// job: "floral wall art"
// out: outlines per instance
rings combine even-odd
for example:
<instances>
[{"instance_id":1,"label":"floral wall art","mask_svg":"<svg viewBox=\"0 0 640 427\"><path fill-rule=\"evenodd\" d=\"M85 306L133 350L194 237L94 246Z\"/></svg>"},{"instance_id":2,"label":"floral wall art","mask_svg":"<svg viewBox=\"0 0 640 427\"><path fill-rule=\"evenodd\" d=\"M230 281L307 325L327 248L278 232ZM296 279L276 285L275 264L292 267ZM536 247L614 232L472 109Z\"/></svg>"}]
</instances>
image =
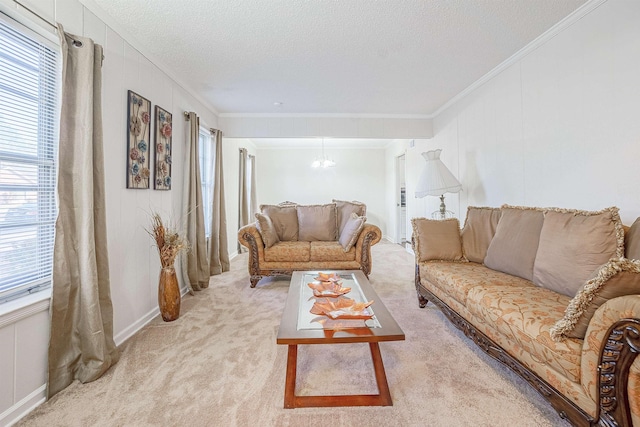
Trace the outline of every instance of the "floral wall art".
<instances>
[{"instance_id":1,"label":"floral wall art","mask_svg":"<svg viewBox=\"0 0 640 427\"><path fill-rule=\"evenodd\" d=\"M172 145L172 114L156 105L155 110L155 161L154 184L154 189L159 190L171 190L171 169L172 159L171 155Z\"/></svg>"},{"instance_id":2,"label":"floral wall art","mask_svg":"<svg viewBox=\"0 0 640 427\"><path fill-rule=\"evenodd\" d=\"M126 187L134 189L148 189L150 177L149 161L150 123L151 119L150 115L151 105L150 101L132 91L128 91L128 104L127 115L128 119L127 158L127 164Z\"/></svg>"}]
</instances>

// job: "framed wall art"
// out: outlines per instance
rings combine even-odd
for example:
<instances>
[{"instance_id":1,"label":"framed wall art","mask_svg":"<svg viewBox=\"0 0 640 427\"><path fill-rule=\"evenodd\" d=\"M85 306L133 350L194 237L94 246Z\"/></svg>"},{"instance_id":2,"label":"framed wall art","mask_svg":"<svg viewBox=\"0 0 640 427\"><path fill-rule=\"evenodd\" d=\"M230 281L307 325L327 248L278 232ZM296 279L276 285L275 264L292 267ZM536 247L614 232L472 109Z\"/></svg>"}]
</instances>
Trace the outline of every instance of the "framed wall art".
<instances>
[{"instance_id":1,"label":"framed wall art","mask_svg":"<svg viewBox=\"0 0 640 427\"><path fill-rule=\"evenodd\" d=\"M172 114L157 105L155 107L155 117L154 150L155 156L154 179L154 189L159 190L171 190L172 140Z\"/></svg>"},{"instance_id":2,"label":"framed wall art","mask_svg":"<svg viewBox=\"0 0 640 427\"><path fill-rule=\"evenodd\" d=\"M149 163L150 165L149 153L151 117L150 115L151 105L150 101L130 90L129 89L128 94L127 123L128 123L127 149L127 159L126 188L137 189L149 189L150 174Z\"/></svg>"}]
</instances>

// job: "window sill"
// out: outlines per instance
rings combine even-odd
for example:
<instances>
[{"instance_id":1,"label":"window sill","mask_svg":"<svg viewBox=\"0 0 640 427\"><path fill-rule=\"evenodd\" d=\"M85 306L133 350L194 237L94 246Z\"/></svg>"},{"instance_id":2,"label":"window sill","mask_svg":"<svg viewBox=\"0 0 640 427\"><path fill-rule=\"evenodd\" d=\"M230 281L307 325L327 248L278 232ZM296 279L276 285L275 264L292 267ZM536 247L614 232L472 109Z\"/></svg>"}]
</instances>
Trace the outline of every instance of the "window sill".
<instances>
[{"instance_id":1,"label":"window sill","mask_svg":"<svg viewBox=\"0 0 640 427\"><path fill-rule=\"evenodd\" d=\"M0 304L0 328L16 322L32 315L36 313L48 310L50 305L51 290L50 288L15 300Z\"/></svg>"}]
</instances>

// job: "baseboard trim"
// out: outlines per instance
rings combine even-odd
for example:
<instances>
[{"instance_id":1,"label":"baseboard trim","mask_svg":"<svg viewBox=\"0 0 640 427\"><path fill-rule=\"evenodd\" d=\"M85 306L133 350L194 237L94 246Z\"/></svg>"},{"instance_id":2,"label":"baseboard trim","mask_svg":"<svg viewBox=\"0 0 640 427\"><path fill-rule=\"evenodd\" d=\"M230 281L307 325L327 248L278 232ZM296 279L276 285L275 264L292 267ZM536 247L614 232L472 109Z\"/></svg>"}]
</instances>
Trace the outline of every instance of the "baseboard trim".
<instances>
[{"instance_id":1,"label":"baseboard trim","mask_svg":"<svg viewBox=\"0 0 640 427\"><path fill-rule=\"evenodd\" d=\"M46 401L46 384L41 386L21 400L13 405L2 413L0 416L0 425L10 427L27 415L37 407Z\"/></svg>"},{"instance_id":2,"label":"baseboard trim","mask_svg":"<svg viewBox=\"0 0 640 427\"><path fill-rule=\"evenodd\" d=\"M238 252L236 251L232 252L234 253L229 254L229 259L230 261L237 257L238 256Z\"/></svg>"},{"instance_id":3,"label":"baseboard trim","mask_svg":"<svg viewBox=\"0 0 640 427\"><path fill-rule=\"evenodd\" d=\"M119 346L149 323L156 317L160 314L159 307L155 307L148 312L142 317L119 333L114 337L115 344Z\"/></svg>"}]
</instances>

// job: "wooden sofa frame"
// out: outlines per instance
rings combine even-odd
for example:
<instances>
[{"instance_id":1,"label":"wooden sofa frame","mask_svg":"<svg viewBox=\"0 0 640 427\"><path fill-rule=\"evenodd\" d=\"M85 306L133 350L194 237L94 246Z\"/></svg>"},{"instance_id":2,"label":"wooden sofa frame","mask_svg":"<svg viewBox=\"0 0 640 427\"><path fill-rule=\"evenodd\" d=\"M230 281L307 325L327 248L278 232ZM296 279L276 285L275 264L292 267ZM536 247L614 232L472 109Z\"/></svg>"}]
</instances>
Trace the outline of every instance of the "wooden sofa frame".
<instances>
[{"instance_id":1,"label":"wooden sofa frame","mask_svg":"<svg viewBox=\"0 0 640 427\"><path fill-rule=\"evenodd\" d=\"M418 264L415 273L415 283L420 308L424 308L429 301L435 304L451 322L484 351L489 355L513 370L538 391L558 412L559 416L576 426L624 427L632 425L630 406L628 398L628 382L629 370L640 350L640 319L624 319L614 323L607 333L608 339L600 354L598 366L599 374L598 386L599 394L599 406L596 418L591 417L580 408L499 346L421 284Z\"/></svg>"}]
</instances>

